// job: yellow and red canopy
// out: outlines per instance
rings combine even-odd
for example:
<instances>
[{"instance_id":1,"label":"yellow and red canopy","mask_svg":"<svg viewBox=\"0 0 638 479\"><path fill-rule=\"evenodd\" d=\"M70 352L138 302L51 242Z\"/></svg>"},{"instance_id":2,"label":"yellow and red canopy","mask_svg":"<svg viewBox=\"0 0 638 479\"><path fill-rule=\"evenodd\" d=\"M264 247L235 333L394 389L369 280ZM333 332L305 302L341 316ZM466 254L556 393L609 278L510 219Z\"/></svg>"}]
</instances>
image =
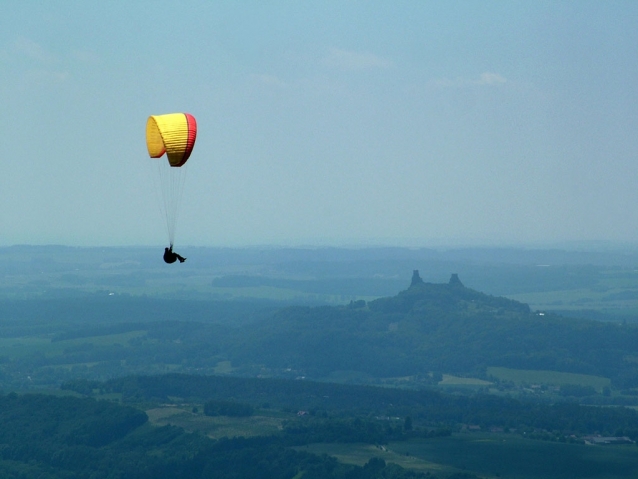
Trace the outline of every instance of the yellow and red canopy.
<instances>
[{"instance_id":1,"label":"yellow and red canopy","mask_svg":"<svg viewBox=\"0 0 638 479\"><path fill-rule=\"evenodd\" d=\"M166 152L169 164L173 167L180 167L187 161L194 147L197 131L197 126L195 118L191 115L187 113L172 113L174 114L156 115L150 116L147 121L146 134L147 149L151 158L159 158Z\"/></svg>"}]
</instances>

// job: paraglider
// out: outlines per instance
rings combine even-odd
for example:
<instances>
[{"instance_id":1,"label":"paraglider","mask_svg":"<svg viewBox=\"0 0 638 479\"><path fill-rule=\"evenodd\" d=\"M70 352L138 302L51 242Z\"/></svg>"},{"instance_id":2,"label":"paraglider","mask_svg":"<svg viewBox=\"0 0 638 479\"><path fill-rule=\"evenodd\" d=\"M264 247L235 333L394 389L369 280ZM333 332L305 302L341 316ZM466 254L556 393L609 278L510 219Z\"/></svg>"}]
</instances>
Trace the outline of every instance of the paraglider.
<instances>
[{"instance_id":1,"label":"paraglider","mask_svg":"<svg viewBox=\"0 0 638 479\"><path fill-rule=\"evenodd\" d=\"M164 261L169 264L173 263L178 260L181 264L182 263L187 259L177 253L173 252L172 249L172 245L169 247L165 248L165 251L163 257Z\"/></svg>"},{"instance_id":2,"label":"paraglider","mask_svg":"<svg viewBox=\"0 0 638 479\"><path fill-rule=\"evenodd\" d=\"M161 115L153 115L148 118L146 128L146 140L149 156L154 159L159 159L166 153L167 161L156 160L156 165L160 184L159 189L161 193L161 209L165 217L169 243L169 247L165 248L164 261L168 263L173 263L177 260L184 262L185 258L173 252L176 225L185 181L186 171L184 167L192 152L196 140L197 126L195 118L186 112Z\"/></svg>"}]
</instances>

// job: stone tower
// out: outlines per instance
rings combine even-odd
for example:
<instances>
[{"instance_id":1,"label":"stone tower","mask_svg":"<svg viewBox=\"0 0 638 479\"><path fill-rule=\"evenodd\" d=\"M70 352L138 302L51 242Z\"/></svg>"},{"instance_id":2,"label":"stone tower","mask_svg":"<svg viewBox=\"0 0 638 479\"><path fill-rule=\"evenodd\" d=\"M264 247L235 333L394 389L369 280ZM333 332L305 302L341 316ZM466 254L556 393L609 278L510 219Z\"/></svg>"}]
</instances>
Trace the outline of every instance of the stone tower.
<instances>
[{"instance_id":1,"label":"stone tower","mask_svg":"<svg viewBox=\"0 0 638 479\"><path fill-rule=\"evenodd\" d=\"M413 270L413 274L410 287L420 284L422 284L424 283L419 274L419 271L417 270Z\"/></svg>"}]
</instances>

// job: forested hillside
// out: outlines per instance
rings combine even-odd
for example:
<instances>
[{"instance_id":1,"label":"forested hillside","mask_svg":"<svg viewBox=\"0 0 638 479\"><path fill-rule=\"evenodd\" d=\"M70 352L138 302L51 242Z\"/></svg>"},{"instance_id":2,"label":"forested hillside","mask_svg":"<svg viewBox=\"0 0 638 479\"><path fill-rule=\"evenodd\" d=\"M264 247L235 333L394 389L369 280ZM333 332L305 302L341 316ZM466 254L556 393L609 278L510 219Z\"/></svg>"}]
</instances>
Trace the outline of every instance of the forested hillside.
<instances>
[{"instance_id":1,"label":"forested hillside","mask_svg":"<svg viewBox=\"0 0 638 479\"><path fill-rule=\"evenodd\" d=\"M233 362L239 364L263 364L271 368L290 368L310 377L325 377L338 370L357 371L373 377L424 375L432 371L466 374L484 377L487 366L500 366L519 369L537 369L589 374L610 377L617 387L638 387L638 327L562 317L556 315L530 311L527 305L507 299L486 295L463 286L457 276L448 284L436 284L417 281L394 297L383 298L368 302L359 301L343 307L293 307L280 310L273 317L241 330L241 340L227 349Z\"/></svg>"}]
</instances>

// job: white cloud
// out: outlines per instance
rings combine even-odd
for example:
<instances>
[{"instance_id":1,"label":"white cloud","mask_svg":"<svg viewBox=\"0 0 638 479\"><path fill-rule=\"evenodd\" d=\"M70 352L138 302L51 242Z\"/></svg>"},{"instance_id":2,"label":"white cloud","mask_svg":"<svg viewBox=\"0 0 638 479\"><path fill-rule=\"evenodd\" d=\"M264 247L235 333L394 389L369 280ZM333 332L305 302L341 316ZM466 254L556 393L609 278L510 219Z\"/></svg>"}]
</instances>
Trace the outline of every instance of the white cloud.
<instances>
[{"instance_id":1,"label":"white cloud","mask_svg":"<svg viewBox=\"0 0 638 479\"><path fill-rule=\"evenodd\" d=\"M324 60L324 64L328 66L345 70L359 70L379 68L384 69L390 68L393 64L390 60L370 53L349 51L340 49L332 48Z\"/></svg>"},{"instance_id":2,"label":"white cloud","mask_svg":"<svg viewBox=\"0 0 638 479\"><path fill-rule=\"evenodd\" d=\"M479 78L478 84L487 85L494 85L499 84L506 83L507 80L499 74L490 72L485 72L480 75L480 80Z\"/></svg>"}]
</instances>

